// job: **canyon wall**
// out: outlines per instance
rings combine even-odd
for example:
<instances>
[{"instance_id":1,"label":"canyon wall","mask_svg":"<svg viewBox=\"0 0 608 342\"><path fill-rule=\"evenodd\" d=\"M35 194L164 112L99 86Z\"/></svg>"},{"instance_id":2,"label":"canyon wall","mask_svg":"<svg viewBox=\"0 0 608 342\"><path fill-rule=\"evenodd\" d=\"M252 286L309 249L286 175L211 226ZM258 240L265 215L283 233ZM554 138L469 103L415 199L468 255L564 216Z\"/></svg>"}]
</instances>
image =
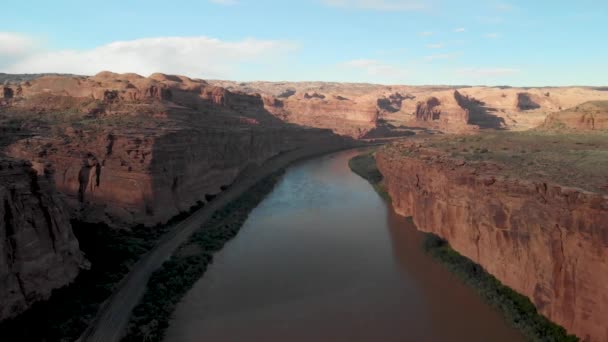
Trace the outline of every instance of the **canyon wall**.
<instances>
[{"instance_id":1,"label":"canyon wall","mask_svg":"<svg viewBox=\"0 0 608 342\"><path fill-rule=\"evenodd\" d=\"M305 128L284 122L266 110L262 96L231 91L183 76L154 74L147 78L134 74L120 74L102 72L92 77L48 76L8 86L15 95L0 107L0 123L6 133L0 140L4 152L11 157L29 161L40 176L49 169L58 190L65 195L72 215L87 222L105 222L112 226L152 225L163 222L194 205L207 202L225 186L229 186L241 171L283 152L317 145L338 146L348 143L347 139L337 136L327 129Z\"/></svg>"},{"instance_id":2,"label":"canyon wall","mask_svg":"<svg viewBox=\"0 0 608 342\"><path fill-rule=\"evenodd\" d=\"M563 130L586 131L608 131L608 101L592 101L578 105L578 106L550 114L546 118L543 124L540 128L550 130Z\"/></svg>"},{"instance_id":3,"label":"canyon wall","mask_svg":"<svg viewBox=\"0 0 608 342\"><path fill-rule=\"evenodd\" d=\"M207 198L220 192L223 186L229 186L240 172L249 166L262 163L267 159L280 153L317 144L341 144L342 140L323 130L309 130L281 127L228 129L222 128L199 127L172 131L157 135L112 131L101 134L95 132L71 131L70 138L60 139L38 137L22 140L11 145L6 150L11 156L31 161L39 173L43 172L43 165L53 170L53 177L59 191L65 194L71 209L84 220L105 222L111 225L153 224L160 223L200 202L206 202Z\"/></svg>"},{"instance_id":4,"label":"canyon wall","mask_svg":"<svg viewBox=\"0 0 608 342\"><path fill-rule=\"evenodd\" d=\"M371 130L376 127L379 113L375 99L365 97L349 98L337 95L313 92L296 93L282 98L265 95L264 100L265 108L274 115L285 121L305 126L331 129L336 133L357 138L361 137Z\"/></svg>"},{"instance_id":5,"label":"canyon wall","mask_svg":"<svg viewBox=\"0 0 608 342\"><path fill-rule=\"evenodd\" d=\"M228 90L261 95L268 111L288 121L315 127L329 128L340 134L349 135L353 137L366 137L367 132L379 127L381 131L397 130L401 127L431 129L446 132L469 132L478 129L527 130L541 125L548 114L589 101L608 100L608 92L600 88L582 87L554 87L532 88L495 87L382 85L358 83L308 82L240 82L209 80L209 84L222 87ZM419 106L427 107L431 98L439 100L440 104L436 110L440 110L442 114L434 120L423 119L424 115L420 117ZM344 111L350 112L348 117L343 116ZM425 108L420 108L424 112Z\"/></svg>"},{"instance_id":6,"label":"canyon wall","mask_svg":"<svg viewBox=\"0 0 608 342\"><path fill-rule=\"evenodd\" d=\"M412 143L382 148L376 155L378 167L382 173L395 210L402 215L411 216L420 230L436 234L447 240L454 249L482 266L506 285L529 297L541 313L587 341L608 341L608 327L605 322L608 315L608 196L553 184L500 176L500 167L490 163L471 163L451 158L440 152Z\"/></svg>"},{"instance_id":7,"label":"canyon wall","mask_svg":"<svg viewBox=\"0 0 608 342\"><path fill-rule=\"evenodd\" d=\"M455 133L456 132L467 132L479 128L469 124L469 110L465 104L468 103L463 100L466 98L457 91L445 94L429 97L417 103L415 113L415 120L418 125L439 130L443 132Z\"/></svg>"},{"instance_id":8,"label":"canyon wall","mask_svg":"<svg viewBox=\"0 0 608 342\"><path fill-rule=\"evenodd\" d=\"M38 176L29 163L0 156L0 320L14 316L24 311L35 302L46 299L50 296L52 290L63 286L74 280L85 261L71 227L68 214L65 210L62 202L45 175Z\"/></svg>"}]
</instances>

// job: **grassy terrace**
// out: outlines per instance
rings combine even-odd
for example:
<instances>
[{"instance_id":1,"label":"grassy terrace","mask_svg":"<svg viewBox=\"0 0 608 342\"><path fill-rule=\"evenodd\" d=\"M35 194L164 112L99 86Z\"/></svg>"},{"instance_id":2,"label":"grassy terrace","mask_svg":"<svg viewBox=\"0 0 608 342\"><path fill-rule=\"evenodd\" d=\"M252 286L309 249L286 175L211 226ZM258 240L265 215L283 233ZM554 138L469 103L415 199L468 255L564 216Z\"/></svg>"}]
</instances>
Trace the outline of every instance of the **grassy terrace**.
<instances>
[{"instance_id":1,"label":"grassy terrace","mask_svg":"<svg viewBox=\"0 0 608 342\"><path fill-rule=\"evenodd\" d=\"M589 191L608 194L608 137L608 133L583 134L569 133L556 133L536 131L526 132L500 132L469 136L442 136L429 139L424 145L438 149L455 158L460 158L473 162L477 161L492 162L500 164L504 175L520 178L551 182L567 186L577 187Z\"/></svg>"},{"instance_id":2,"label":"grassy terrace","mask_svg":"<svg viewBox=\"0 0 608 342\"><path fill-rule=\"evenodd\" d=\"M436 260L442 263L447 269L458 277L461 281L474 288L487 303L500 311L507 321L524 334L529 341L556 342L572 342L580 340L575 336L568 334L564 328L550 321L538 312L535 307L529 299L503 284L493 276L485 271L480 265L461 255L450 247L448 242L430 233L424 233L425 237L422 248ZM377 168L372 153L355 156L348 162L351 170L369 181L383 197L388 195L381 185L382 175ZM467 137L463 142L475 138L474 141L482 144L476 145L472 144L468 145L478 148L484 144L484 139L476 140L477 137ZM451 151L451 145L440 145L435 143L442 148L448 147ZM485 154L490 152L476 152L480 154Z\"/></svg>"}]
</instances>

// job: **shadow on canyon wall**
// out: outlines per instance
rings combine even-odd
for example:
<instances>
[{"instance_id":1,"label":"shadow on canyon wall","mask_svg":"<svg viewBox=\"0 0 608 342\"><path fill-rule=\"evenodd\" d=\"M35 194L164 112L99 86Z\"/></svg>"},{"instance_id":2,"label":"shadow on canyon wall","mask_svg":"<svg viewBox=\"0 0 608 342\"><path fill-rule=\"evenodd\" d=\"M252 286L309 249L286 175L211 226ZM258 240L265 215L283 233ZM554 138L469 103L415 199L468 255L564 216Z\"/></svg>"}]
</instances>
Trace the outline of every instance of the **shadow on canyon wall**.
<instances>
[{"instance_id":1,"label":"shadow on canyon wall","mask_svg":"<svg viewBox=\"0 0 608 342\"><path fill-rule=\"evenodd\" d=\"M469 111L469 118L467 123L471 125L476 125L483 129L493 129L500 130L504 129L506 124L504 119L491 113L496 112L498 109L487 106L484 102L468 96L464 96L456 91L455 94L455 98L459 105Z\"/></svg>"},{"instance_id":2,"label":"shadow on canyon wall","mask_svg":"<svg viewBox=\"0 0 608 342\"><path fill-rule=\"evenodd\" d=\"M169 119L183 122L188 128L162 135L154 140L149 168L152 179L151 192L143 204L146 214L163 220L187 209L195 202L208 202L224 190L244 171L255 167L273 156L302 147L324 143L331 144L345 139L336 135L329 130L310 128L284 122L266 110L261 96L226 92L224 98L215 98L211 101L198 102L192 111L177 110L168 112ZM222 117L221 122L199 120L202 112L208 116Z\"/></svg>"}]
</instances>

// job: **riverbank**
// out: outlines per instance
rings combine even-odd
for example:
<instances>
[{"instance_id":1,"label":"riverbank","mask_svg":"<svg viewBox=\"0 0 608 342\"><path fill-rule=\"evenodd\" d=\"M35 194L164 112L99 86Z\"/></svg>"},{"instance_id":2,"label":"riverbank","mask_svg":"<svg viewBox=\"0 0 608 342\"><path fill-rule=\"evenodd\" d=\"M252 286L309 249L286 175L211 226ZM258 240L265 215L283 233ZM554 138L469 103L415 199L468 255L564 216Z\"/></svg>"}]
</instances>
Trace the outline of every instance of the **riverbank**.
<instances>
[{"instance_id":1,"label":"riverbank","mask_svg":"<svg viewBox=\"0 0 608 342\"><path fill-rule=\"evenodd\" d=\"M226 242L235 237L251 211L257 206L272 189L283 173L282 169L258 182L250 189L218 211L176 251L174 255L157 271L151 276L141 302L134 309L124 341L161 341L175 307L196 281L204 275L208 265L212 262L214 253L220 250Z\"/></svg>"},{"instance_id":2,"label":"riverbank","mask_svg":"<svg viewBox=\"0 0 608 342\"><path fill-rule=\"evenodd\" d=\"M576 336L568 334L564 328L550 321L538 312L530 300L512 289L504 285L480 266L469 259L461 255L450 247L448 242L430 233L425 233L423 248L428 254L441 263L462 281L475 289L485 301L499 311L508 322L520 331L529 339L533 341L579 341ZM354 172L370 182L376 189L380 189L382 197L387 196L382 184L382 175L378 169L372 153L367 153L355 157L349 161L349 165Z\"/></svg>"},{"instance_id":3,"label":"riverbank","mask_svg":"<svg viewBox=\"0 0 608 342\"><path fill-rule=\"evenodd\" d=\"M367 180L382 197L390 202L390 197L388 193L382 183L382 175L376 167L375 164L375 160L373 155L373 151L361 154L349 160L349 166L352 171L363 178Z\"/></svg>"}]
</instances>

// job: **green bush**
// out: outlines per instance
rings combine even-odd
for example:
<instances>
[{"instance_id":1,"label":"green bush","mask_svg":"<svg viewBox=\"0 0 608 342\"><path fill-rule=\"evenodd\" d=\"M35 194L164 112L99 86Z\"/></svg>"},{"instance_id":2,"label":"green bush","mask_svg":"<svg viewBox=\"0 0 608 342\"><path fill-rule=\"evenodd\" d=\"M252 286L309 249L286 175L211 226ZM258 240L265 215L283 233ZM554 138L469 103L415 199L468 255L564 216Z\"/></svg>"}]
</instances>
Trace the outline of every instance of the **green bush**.
<instances>
[{"instance_id":1,"label":"green bush","mask_svg":"<svg viewBox=\"0 0 608 342\"><path fill-rule=\"evenodd\" d=\"M383 178L382 174L377 170L375 159L372 153L367 153L356 156L349 160L349 166L353 172L354 172L371 183L373 184L377 184L381 182Z\"/></svg>"},{"instance_id":2,"label":"green bush","mask_svg":"<svg viewBox=\"0 0 608 342\"><path fill-rule=\"evenodd\" d=\"M389 202L391 201L390 195L388 193L382 182L383 176L377 168L375 159L372 153L367 153L356 156L349 160L349 166L351 170L355 173L368 181L373 187L376 192L383 198Z\"/></svg>"}]
</instances>

